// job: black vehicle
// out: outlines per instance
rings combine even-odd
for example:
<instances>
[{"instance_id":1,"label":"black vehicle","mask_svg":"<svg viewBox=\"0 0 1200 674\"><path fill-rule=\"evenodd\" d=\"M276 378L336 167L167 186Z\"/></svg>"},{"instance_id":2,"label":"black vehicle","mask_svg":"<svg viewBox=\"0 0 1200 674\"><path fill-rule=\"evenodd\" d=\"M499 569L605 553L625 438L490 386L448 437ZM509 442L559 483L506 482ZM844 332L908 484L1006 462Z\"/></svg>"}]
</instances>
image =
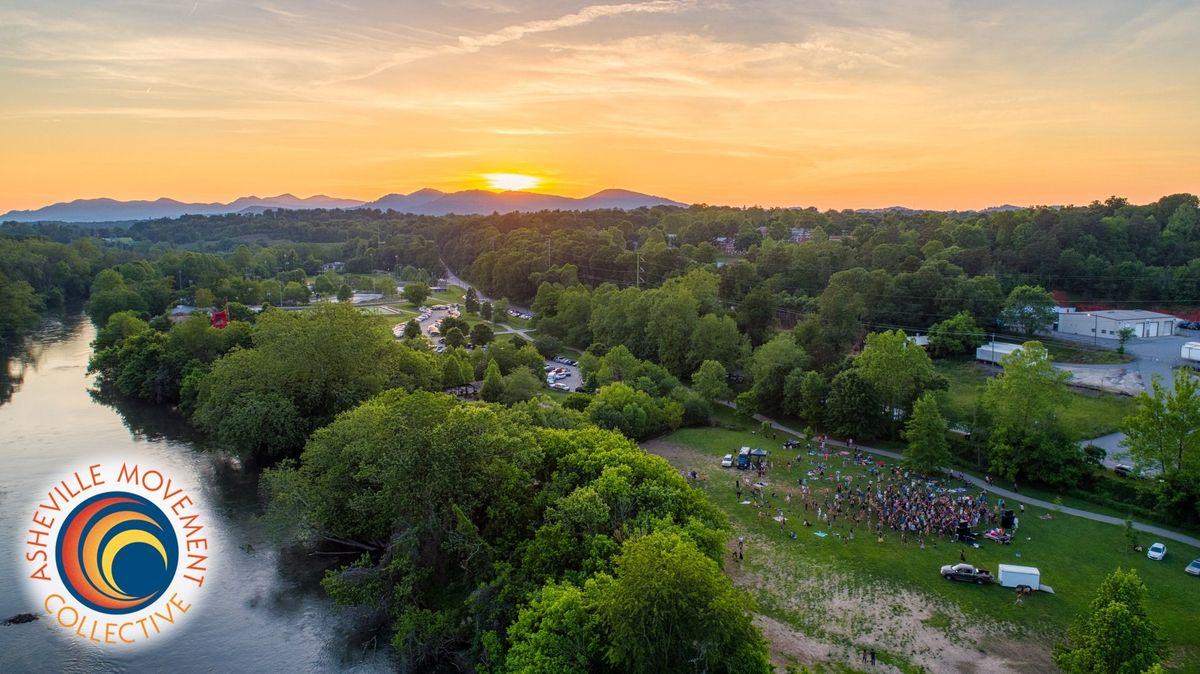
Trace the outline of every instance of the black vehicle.
<instances>
[{"instance_id":1,"label":"black vehicle","mask_svg":"<svg viewBox=\"0 0 1200 674\"><path fill-rule=\"evenodd\" d=\"M574 392L580 393L591 394L595 392L594 390L583 386L579 386L574 389Z\"/></svg>"},{"instance_id":2,"label":"black vehicle","mask_svg":"<svg viewBox=\"0 0 1200 674\"><path fill-rule=\"evenodd\" d=\"M942 567L940 573L947 580L953 580L967 582L973 582L979 584L991 583L994 580L989 570L977 568L969 564L964 563L960 563L955 565L946 565Z\"/></svg>"},{"instance_id":3,"label":"black vehicle","mask_svg":"<svg viewBox=\"0 0 1200 674\"><path fill-rule=\"evenodd\" d=\"M783 445L784 448L797 448L801 446L801 441L797 439L789 439L784 442Z\"/></svg>"}]
</instances>

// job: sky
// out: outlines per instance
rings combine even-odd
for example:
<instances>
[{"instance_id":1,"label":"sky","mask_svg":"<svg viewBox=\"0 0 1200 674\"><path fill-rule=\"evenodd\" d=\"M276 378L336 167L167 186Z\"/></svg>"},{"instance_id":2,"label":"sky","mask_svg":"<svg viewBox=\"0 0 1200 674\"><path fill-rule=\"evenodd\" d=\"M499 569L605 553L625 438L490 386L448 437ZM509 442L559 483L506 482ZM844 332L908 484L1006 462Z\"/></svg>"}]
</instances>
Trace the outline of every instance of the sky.
<instances>
[{"instance_id":1,"label":"sky","mask_svg":"<svg viewBox=\"0 0 1200 674\"><path fill-rule=\"evenodd\" d=\"M626 188L690 202L747 206L975 208L1001 204L1083 204L1117 194L1141 204L1175 192L1200 192L1200 3L1192 1L776 0L640 0L607 4L550 0L279 0L5 1L0 8L0 212L79 198L230 200L242 195L321 194L367 200L426 187L454 190L483 187L486 173L524 173L543 179L537 190L578 197L606 188Z\"/></svg>"}]
</instances>

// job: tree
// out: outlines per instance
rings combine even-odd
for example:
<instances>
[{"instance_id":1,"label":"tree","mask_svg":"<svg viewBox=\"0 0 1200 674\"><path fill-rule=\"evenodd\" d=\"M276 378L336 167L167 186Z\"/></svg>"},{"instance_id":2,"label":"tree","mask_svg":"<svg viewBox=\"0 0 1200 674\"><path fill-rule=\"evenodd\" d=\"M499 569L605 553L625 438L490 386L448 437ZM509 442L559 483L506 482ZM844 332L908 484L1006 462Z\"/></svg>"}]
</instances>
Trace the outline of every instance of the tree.
<instances>
[{"instance_id":1,"label":"tree","mask_svg":"<svg viewBox=\"0 0 1200 674\"><path fill-rule=\"evenodd\" d=\"M713 360L705 360L692 376L692 384L694 389L705 399L709 401L728 400L733 396L728 383L728 375L724 367L720 362Z\"/></svg>"},{"instance_id":2,"label":"tree","mask_svg":"<svg viewBox=\"0 0 1200 674\"><path fill-rule=\"evenodd\" d=\"M464 297L464 308L467 313L471 314L475 314L479 313L480 307L479 299L474 287L468 287Z\"/></svg>"},{"instance_id":3,"label":"tree","mask_svg":"<svg viewBox=\"0 0 1200 674\"><path fill-rule=\"evenodd\" d=\"M1039 474L1042 459L1047 458L1059 439L1057 420L1058 410L1068 402L1070 394L1065 384L1070 374L1054 369L1046 350L1039 342L1031 341L1001 359L1002 373L987 381L982 399L991 416L992 472L1014 478L1018 472L1046 479L1050 477L1048 473Z\"/></svg>"},{"instance_id":4,"label":"tree","mask_svg":"<svg viewBox=\"0 0 1200 674\"><path fill-rule=\"evenodd\" d=\"M868 334L863 352L854 360L854 366L864 380L874 388L885 407L882 416L891 420L892 429L898 428L899 420L908 414L916 398L938 381L938 376L926 351L912 342L902 330L889 331Z\"/></svg>"},{"instance_id":5,"label":"tree","mask_svg":"<svg viewBox=\"0 0 1200 674\"><path fill-rule=\"evenodd\" d=\"M807 423L820 425L824 417L824 408L827 386L825 379L819 372L794 370L785 381L785 408L788 413L798 417Z\"/></svg>"},{"instance_id":6,"label":"tree","mask_svg":"<svg viewBox=\"0 0 1200 674\"><path fill-rule=\"evenodd\" d=\"M503 391L501 395L501 403L511 404L531 399L541 391L542 381L533 371L526 367L519 367L503 377Z\"/></svg>"},{"instance_id":7,"label":"tree","mask_svg":"<svg viewBox=\"0 0 1200 674\"><path fill-rule=\"evenodd\" d=\"M466 342L466 338L462 330L457 327L453 327L444 333L444 337L446 341L446 346L454 348L463 346Z\"/></svg>"},{"instance_id":8,"label":"tree","mask_svg":"<svg viewBox=\"0 0 1200 674\"><path fill-rule=\"evenodd\" d=\"M508 312L509 310L509 299L502 297L494 302L493 307L493 318L494 322L504 322L509 320Z\"/></svg>"},{"instance_id":9,"label":"tree","mask_svg":"<svg viewBox=\"0 0 1200 674\"><path fill-rule=\"evenodd\" d=\"M619 671L646 674L679 670L685 668L697 671L765 673L772 671L767 655L767 644L753 625L753 605L748 596L736 589L714 560L708 557L691 541L675 533L656 532L626 542L615 562L615 578L601 592L599 599L600 612L611 635L607 653L609 662Z\"/></svg>"},{"instance_id":10,"label":"tree","mask_svg":"<svg viewBox=\"0 0 1200 674\"><path fill-rule=\"evenodd\" d=\"M925 393L914 405L913 412L905 428L904 436L908 443L904 452L904 462L907 467L918 472L927 474L937 472L950 462L949 444L946 435L946 423L941 414L935 396L931 393Z\"/></svg>"},{"instance_id":11,"label":"tree","mask_svg":"<svg viewBox=\"0 0 1200 674\"><path fill-rule=\"evenodd\" d=\"M403 334L406 339L413 339L418 338L422 335L422 331L420 325L416 319L411 319L405 323Z\"/></svg>"},{"instance_id":12,"label":"tree","mask_svg":"<svg viewBox=\"0 0 1200 674\"><path fill-rule=\"evenodd\" d=\"M484 322L479 322L471 328L470 335L471 342L478 347L483 347L490 343L494 338L494 334L493 330L489 324Z\"/></svg>"},{"instance_id":13,"label":"tree","mask_svg":"<svg viewBox=\"0 0 1200 674\"><path fill-rule=\"evenodd\" d=\"M737 312L737 324L748 336L752 345L757 346L765 343L773 330L776 322L776 302L775 295L766 288L761 286L753 289L738 303Z\"/></svg>"},{"instance_id":14,"label":"tree","mask_svg":"<svg viewBox=\"0 0 1200 674\"><path fill-rule=\"evenodd\" d=\"M688 362L694 369L706 360L716 360L728 369L735 368L749 352L749 343L747 338L740 332L734 319L728 316L719 316L715 314L705 314L698 319L690 339L691 346Z\"/></svg>"},{"instance_id":15,"label":"tree","mask_svg":"<svg viewBox=\"0 0 1200 674\"><path fill-rule=\"evenodd\" d=\"M353 291L349 284L343 283L338 287L336 297L341 302L347 302L351 300L353 295Z\"/></svg>"},{"instance_id":16,"label":"tree","mask_svg":"<svg viewBox=\"0 0 1200 674\"><path fill-rule=\"evenodd\" d=\"M489 302L486 301L481 304L479 312L482 319L490 322L493 318L493 305Z\"/></svg>"},{"instance_id":17,"label":"tree","mask_svg":"<svg viewBox=\"0 0 1200 674\"><path fill-rule=\"evenodd\" d=\"M533 345L539 354L548 359L552 358L558 354L562 347L562 342L557 338L553 336L544 334L540 334L533 340Z\"/></svg>"},{"instance_id":18,"label":"tree","mask_svg":"<svg viewBox=\"0 0 1200 674\"><path fill-rule=\"evenodd\" d=\"M1118 337L1119 343L1117 352L1124 355L1127 342L1134 337L1135 333L1133 328L1129 326L1123 326L1118 331Z\"/></svg>"},{"instance_id":19,"label":"tree","mask_svg":"<svg viewBox=\"0 0 1200 674\"><path fill-rule=\"evenodd\" d=\"M405 284L402 292L404 299L414 306L420 306L427 298L431 296L431 290L429 286L423 283L416 282Z\"/></svg>"},{"instance_id":20,"label":"tree","mask_svg":"<svg viewBox=\"0 0 1200 674\"><path fill-rule=\"evenodd\" d=\"M1125 570L1118 568L1103 581L1088 610L1080 614L1068 629L1069 642L1056 647L1053 658L1056 665L1069 674L1142 674L1160 663L1164 642L1159 628L1147 615L1145 606L1148 590L1134 569Z\"/></svg>"},{"instance_id":21,"label":"tree","mask_svg":"<svg viewBox=\"0 0 1200 674\"><path fill-rule=\"evenodd\" d=\"M587 414L591 421L600 427L619 431L628 438L637 439L658 429L662 420L657 406L651 396L644 392L633 388L620 381L603 387L594 397L587 410Z\"/></svg>"},{"instance_id":22,"label":"tree","mask_svg":"<svg viewBox=\"0 0 1200 674\"><path fill-rule=\"evenodd\" d=\"M311 296L311 292L306 285L295 281L289 281L283 289L283 299L285 304L290 304L295 305L308 303Z\"/></svg>"},{"instance_id":23,"label":"tree","mask_svg":"<svg viewBox=\"0 0 1200 674\"><path fill-rule=\"evenodd\" d=\"M480 390L480 398L487 402L498 402L503 396L504 389L501 372L499 367L495 360L491 359L488 363L482 382Z\"/></svg>"},{"instance_id":24,"label":"tree","mask_svg":"<svg viewBox=\"0 0 1200 674\"><path fill-rule=\"evenodd\" d=\"M869 438L877 435L881 423L880 412L882 407L875 389L863 379L857 368L851 368L840 373L832 380L824 417L834 433L847 437Z\"/></svg>"},{"instance_id":25,"label":"tree","mask_svg":"<svg viewBox=\"0 0 1200 674\"><path fill-rule=\"evenodd\" d=\"M1055 318L1054 308L1056 303L1052 295L1040 286L1021 285L1014 288L1010 293L1001 312L1001 320L1007 325L1022 330L1028 337L1040 332L1046 331L1053 325Z\"/></svg>"},{"instance_id":26,"label":"tree","mask_svg":"<svg viewBox=\"0 0 1200 674\"><path fill-rule=\"evenodd\" d=\"M787 377L793 370L805 368L808 363L808 357L804 350L788 334L780 334L756 349L751 357L750 372L753 382L753 391L760 409L775 411L781 411L784 404L784 385Z\"/></svg>"},{"instance_id":27,"label":"tree","mask_svg":"<svg viewBox=\"0 0 1200 674\"><path fill-rule=\"evenodd\" d=\"M985 335L975 322L970 313L966 311L961 311L953 317L937 323L930 327L928 335L929 346L935 355L943 356L966 354L971 353L985 342Z\"/></svg>"},{"instance_id":28,"label":"tree","mask_svg":"<svg viewBox=\"0 0 1200 674\"><path fill-rule=\"evenodd\" d=\"M23 280L11 280L4 274L0 272L0 346L5 345L36 325L43 303L29 283ZM114 303L113 307L107 307L94 315L104 313L106 322L115 312L113 310L119 303Z\"/></svg>"},{"instance_id":29,"label":"tree","mask_svg":"<svg viewBox=\"0 0 1200 674\"><path fill-rule=\"evenodd\" d=\"M1156 467L1168 480L1200 474L1200 380L1183 369L1174 371L1174 391L1167 390L1159 376L1152 377L1151 392L1141 392L1136 399L1138 406L1135 414L1125 418L1121 430L1127 435L1121 444L1129 449L1130 454L1140 466Z\"/></svg>"}]
</instances>

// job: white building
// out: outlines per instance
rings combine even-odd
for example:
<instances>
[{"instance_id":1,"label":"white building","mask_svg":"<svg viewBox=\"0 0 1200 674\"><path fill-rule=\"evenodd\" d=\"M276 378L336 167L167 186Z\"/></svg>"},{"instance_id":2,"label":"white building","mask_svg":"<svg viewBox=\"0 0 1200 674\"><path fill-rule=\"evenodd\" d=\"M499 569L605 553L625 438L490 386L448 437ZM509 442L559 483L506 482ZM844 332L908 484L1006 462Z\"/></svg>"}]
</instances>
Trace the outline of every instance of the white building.
<instances>
[{"instance_id":1,"label":"white building","mask_svg":"<svg viewBox=\"0 0 1200 674\"><path fill-rule=\"evenodd\" d=\"M989 363L998 364L1003 357L1011 353L1021 350L1021 345L1008 343L1004 343L992 341L977 348L976 353L976 360Z\"/></svg>"},{"instance_id":2,"label":"white building","mask_svg":"<svg viewBox=\"0 0 1200 674\"><path fill-rule=\"evenodd\" d=\"M1058 316L1058 331L1067 334L1082 335L1114 340L1118 339L1120 329L1127 327L1133 329L1133 336L1137 338L1149 338L1175 335L1178 318L1171 315L1142 310L1108 310L1102 311L1065 313Z\"/></svg>"}]
</instances>

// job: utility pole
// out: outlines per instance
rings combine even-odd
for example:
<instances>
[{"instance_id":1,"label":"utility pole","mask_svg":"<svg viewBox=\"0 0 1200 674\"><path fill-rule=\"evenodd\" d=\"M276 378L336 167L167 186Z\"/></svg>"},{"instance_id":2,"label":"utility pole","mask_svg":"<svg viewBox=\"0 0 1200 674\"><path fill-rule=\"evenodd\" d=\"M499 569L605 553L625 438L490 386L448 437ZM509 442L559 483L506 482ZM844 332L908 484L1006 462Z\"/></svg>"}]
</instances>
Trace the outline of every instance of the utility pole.
<instances>
[{"instance_id":1,"label":"utility pole","mask_svg":"<svg viewBox=\"0 0 1200 674\"><path fill-rule=\"evenodd\" d=\"M641 276L643 271L642 269L640 254L640 248L637 243L634 244L635 252L636 279L635 286L640 289Z\"/></svg>"}]
</instances>

